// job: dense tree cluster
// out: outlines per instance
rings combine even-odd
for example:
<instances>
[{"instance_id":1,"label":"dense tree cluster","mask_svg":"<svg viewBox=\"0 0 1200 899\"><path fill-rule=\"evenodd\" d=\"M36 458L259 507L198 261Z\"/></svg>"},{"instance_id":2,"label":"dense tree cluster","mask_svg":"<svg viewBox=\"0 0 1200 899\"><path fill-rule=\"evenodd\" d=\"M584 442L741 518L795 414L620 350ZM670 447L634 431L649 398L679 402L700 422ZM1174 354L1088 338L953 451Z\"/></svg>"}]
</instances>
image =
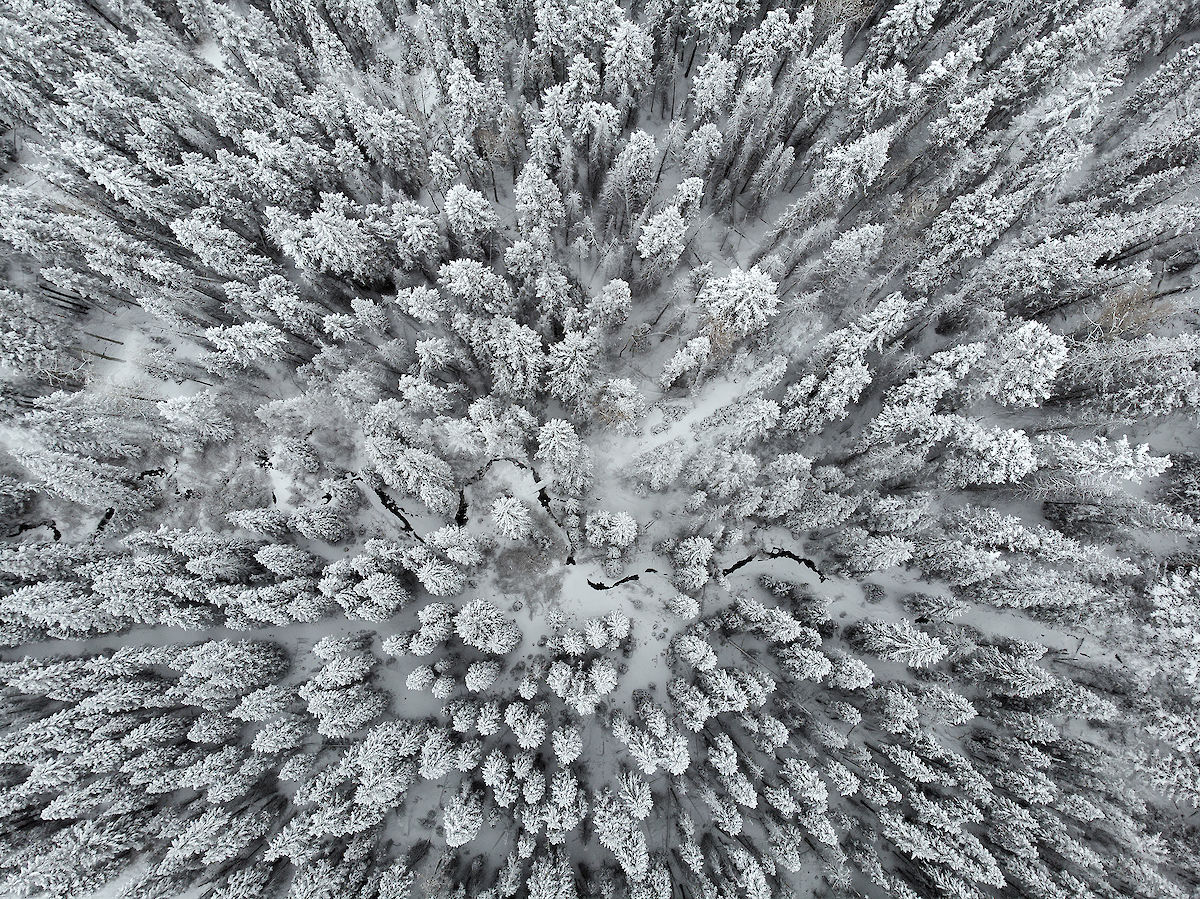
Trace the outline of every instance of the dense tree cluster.
<instances>
[{"instance_id":1,"label":"dense tree cluster","mask_svg":"<svg viewBox=\"0 0 1200 899\"><path fill-rule=\"evenodd\" d=\"M1195 0L886 0L692 0L0 0L0 894L33 897L380 899L792 899L798 897L1185 899L1200 890L1200 552L1200 331L1195 300L1200 224L1200 7Z\"/></svg>"}]
</instances>

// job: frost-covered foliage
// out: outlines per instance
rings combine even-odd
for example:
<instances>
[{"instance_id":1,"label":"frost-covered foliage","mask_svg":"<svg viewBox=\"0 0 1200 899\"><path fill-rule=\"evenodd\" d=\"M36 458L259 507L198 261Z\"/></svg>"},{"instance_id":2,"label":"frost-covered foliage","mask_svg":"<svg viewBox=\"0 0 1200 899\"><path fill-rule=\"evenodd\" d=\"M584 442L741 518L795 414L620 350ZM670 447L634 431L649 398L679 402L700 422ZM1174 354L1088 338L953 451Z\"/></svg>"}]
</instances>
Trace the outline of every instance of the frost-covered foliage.
<instances>
[{"instance_id":1,"label":"frost-covered foliage","mask_svg":"<svg viewBox=\"0 0 1200 899\"><path fill-rule=\"evenodd\" d=\"M382 899L790 899L794 897L1177 899L1195 895L1200 797L1200 457L1200 339L1194 302L1200 216L1200 11L1194 1L777 3L578 0L6 0L0 4L0 529L0 895L36 897Z\"/></svg>"}]
</instances>

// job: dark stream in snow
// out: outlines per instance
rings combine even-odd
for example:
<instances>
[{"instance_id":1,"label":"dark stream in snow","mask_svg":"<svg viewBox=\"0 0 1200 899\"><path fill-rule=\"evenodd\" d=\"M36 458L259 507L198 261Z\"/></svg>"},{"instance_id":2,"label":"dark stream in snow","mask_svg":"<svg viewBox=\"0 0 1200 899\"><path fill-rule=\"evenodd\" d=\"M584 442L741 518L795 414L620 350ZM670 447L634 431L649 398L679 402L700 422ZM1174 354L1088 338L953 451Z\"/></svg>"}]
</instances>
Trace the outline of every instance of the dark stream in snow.
<instances>
[{"instance_id":1,"label":"dark stream in snow","mask_svg":"<svg viewBox=\"0 0 1200 899\"><path fill-rule=\"evenodd\" d=\"M382 504L389 512L399 519L405 529L413 535L421 543L425 542L418 533L399 507L383 488L375 486L374 491Z\"/></svg>"},{"instance_id":2,"label":"dark stream in snow","mask_svg":"<svg viewBox=\"0 0 1200 899\"><path fill-rule=\"evenodd\" d=\"M791 559L808 568L823 582L827 579L820 571L813 560L800 556L789 550L781 548L766 551L760 551L752 554L721 570L722 575L727 575L755 561L760 559L785 557ZM608 590L628 582L640 580L641 574L658 573L655 568L649 568L640 574L629 575L610 584L599 583L591 580L586 581L590 587L596 590Z\"/></svg>"},{"instance_id":3,"label":"dark stream in snow","mask_svg":"<svg viewBox=\"0 0 1200 899\"><path fill-rule=\"evenodd\" d=\"M765 551L760 551L747 556L730 566L722 569L722 574L727 575L758 559L783 557L791 559L808 568L823 582L826 578L820 571L813 560L798 555L790 550L782 548L778 548Z\"/></svg>"},{"instance_id":4,"label":"dark stream in snow","mask_svg":"<svg viewBox=\"0 0 1200 899\"><path fill-rule=\"evenodd\" d=\"M589 579L587 582L590 587L596 590L608 590L631 581L636 581L640 579L640 574L633 574L618 580L611 584L605 584L594 582ZM646 573L653 572L655 569L648 569Z\"/></svg>"},{"instance_id":5,"label":"dark stream in snow","mask_svg":"<svg viewBox=\"0 0 1200 899\"><path fill-rule=\"evenodd\" d=\"M61 539L62 535L54 519L44 519L44 520L28 522L18 524L16 530L11 533L3 535L4 539L10 539L19 536L25 532L45 527L49 528L53 534L53 540L58 541Z\"/></svg>"}]
</instances>

